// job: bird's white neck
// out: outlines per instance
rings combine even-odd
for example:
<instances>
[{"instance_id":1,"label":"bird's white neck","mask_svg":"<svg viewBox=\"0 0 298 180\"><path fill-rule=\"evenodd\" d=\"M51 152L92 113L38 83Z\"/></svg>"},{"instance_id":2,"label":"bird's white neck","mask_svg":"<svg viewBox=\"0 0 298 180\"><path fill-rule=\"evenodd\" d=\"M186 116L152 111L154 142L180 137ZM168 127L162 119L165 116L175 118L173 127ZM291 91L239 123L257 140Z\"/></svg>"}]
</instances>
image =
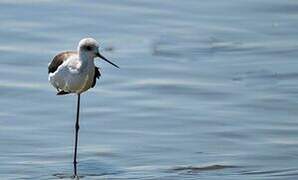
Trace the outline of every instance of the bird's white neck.
<instances>
[{"instance_id":1,"label":"bird's white neck","mask_svg":"<svg viewBox=\"0 0 298 180\"><path fill-rule=\"evenodd\" d=\"M79 51L79 62L80 60L82 64L81 65L81 69L85 69L87 67L94 66L94 57L89 54L91 53L87 53L85 52Z\"/></svg>"}]
</instances>

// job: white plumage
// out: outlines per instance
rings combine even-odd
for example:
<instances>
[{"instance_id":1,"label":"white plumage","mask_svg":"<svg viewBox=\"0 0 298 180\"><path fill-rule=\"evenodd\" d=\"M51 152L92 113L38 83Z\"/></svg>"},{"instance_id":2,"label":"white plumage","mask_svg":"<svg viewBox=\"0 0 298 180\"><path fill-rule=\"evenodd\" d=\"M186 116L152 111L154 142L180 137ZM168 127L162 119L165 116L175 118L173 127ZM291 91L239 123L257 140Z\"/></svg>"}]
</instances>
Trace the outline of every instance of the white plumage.
<instances>
[{"instance_id":1,"label":"white plumage","mask_svg":"<svg viewBox=\"0 0 298 180\"><path fill-rule=\"evenodd\" d=\"M83 92L87 90L91 87L93 80L95 67L93 58L85 57L86 56L80 57L80 53L78 54L73 54L62 63L55 72L49 74L49 80L50 82L56 89L66 91L64 92L76 93L78 94Z\"/></svg>"}]
</instances>

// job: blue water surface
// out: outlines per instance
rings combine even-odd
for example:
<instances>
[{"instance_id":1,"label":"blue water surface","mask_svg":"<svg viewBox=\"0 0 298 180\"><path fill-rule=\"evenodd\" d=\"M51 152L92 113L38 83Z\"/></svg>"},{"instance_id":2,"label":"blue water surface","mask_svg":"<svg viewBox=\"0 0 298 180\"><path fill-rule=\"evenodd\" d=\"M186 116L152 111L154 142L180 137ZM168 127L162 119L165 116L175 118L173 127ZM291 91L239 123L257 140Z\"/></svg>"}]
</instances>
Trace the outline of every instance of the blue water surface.
<instances>
[{"instance_id":1,"label":"blue water surface","mask_svg":"<svg viewBox=\"0 0 298 180\"><path fill-rule=\"evenodd\" d=\"M56 96L55 89L50 86L47 79L47 66L56 53L65 50L75 50L79 39L91 36L100 42L102 54L120 66L119 70L104 62L97 60L96 64L101 67L102 76L97 86L82 95L82 107L79 146L79 171L80 179L192 180L199 179L218 180L261 179L298 179L298 173L298 40L298 2L287 0L212 0L208 1L190 0L142 0L103 0L99 1L33 0L0 0L0 7L0 163L0 179L72 179L72 155L76 100L74 95Z\"/></svg>"}]
</instances>

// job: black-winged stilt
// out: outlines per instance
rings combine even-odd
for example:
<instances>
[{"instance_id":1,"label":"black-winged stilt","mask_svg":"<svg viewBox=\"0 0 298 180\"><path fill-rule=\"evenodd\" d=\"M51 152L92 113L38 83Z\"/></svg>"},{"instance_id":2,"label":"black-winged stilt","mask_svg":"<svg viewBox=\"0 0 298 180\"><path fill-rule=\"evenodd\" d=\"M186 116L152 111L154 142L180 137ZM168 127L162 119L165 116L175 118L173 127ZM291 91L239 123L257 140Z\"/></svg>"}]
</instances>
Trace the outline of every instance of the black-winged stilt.
<instances>
[{"instance_id":1,"label":"black-winged stilt","mask_svg":"<svg viewBox=\"0 0 298 180\"><path fill-rule=\"evenodd\" d=\"M57 54L49 65L48 67L49 81L57 90L57 95L64 95L68 94L73 93L77 94L77 110L75 128L75 139L73 160L74 170L74 176L77 177L77 151L78 139L79 123L80 101L80 94L95 86L96 82L96 78L99 78L101 74L98 67L95 66L94 61L95 58L98 57L106 61L116 67L119 68L118 66L107 59L99 53L99 45L97 41L92 38L85 38L80 41L77 48L77 51L67 51Z\"/></svg>"}]
</instances>

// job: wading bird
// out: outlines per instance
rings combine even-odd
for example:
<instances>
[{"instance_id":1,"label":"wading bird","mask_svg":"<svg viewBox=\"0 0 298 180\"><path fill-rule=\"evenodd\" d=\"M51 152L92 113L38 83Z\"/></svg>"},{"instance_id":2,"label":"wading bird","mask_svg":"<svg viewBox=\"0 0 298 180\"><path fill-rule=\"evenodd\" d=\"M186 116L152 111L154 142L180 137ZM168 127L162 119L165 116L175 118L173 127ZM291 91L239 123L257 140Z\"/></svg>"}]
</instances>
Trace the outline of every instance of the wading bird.
<instances>
[{"instance_id":1,"label":"wading bird","mask_svg":"<svg viewBox=\"0 0 298 180\"><path fill-rule=\"evenodd\" d=\"M77 151L78 139L79 123L80 101L80 95L89 89L94 87L96 83L96 79L98 79L101 75L99 68L95 66L94 61L95 58L98 57L118 68L118 66L107 59L99 53L99 45L97 41L92 38L85 38L80 41L77 48L77 51L68 51L62 52L56 55L48 67L49 81L57 90L57 95L64 95L72 93L77 94L77 108L76 113L75 134L74 153L73 157L74 173L74 177L77 177Z\"/></svg>"}]
</instances>

